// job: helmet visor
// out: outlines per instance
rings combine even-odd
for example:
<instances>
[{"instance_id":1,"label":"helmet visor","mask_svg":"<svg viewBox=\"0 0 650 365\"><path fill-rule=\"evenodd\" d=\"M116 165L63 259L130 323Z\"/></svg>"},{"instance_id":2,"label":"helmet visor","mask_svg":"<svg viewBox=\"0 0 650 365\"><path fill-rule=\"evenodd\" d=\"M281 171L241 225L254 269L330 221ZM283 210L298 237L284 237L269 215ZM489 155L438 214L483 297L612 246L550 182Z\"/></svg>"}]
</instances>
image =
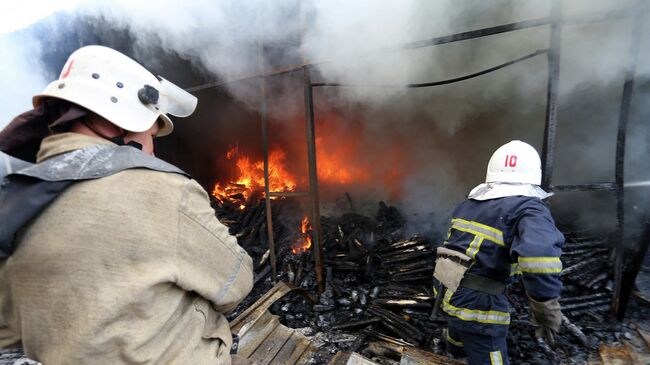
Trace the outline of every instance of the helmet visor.
<instances>
[{"instance_id":1,"label":"helmet visor","mask_svg":"<svg viewBox=\"0 0 650 365\"><path fill-rule=\"evenodd\" d=\"M192 114L197 106L198 98L169 81L159 76L161 89L161 98L160 103L163 111L177 117L186 117Z\"/></svg>"}]
</instances>

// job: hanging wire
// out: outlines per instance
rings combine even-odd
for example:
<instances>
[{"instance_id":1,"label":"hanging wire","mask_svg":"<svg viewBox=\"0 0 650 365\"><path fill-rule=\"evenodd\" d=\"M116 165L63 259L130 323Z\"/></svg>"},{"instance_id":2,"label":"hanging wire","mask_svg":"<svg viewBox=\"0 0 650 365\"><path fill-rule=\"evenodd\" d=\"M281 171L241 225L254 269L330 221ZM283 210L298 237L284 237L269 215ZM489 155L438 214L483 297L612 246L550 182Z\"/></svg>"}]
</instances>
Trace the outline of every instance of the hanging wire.
<instances>
[{"instance_id":1,"label":"hanging wire","mask_svg":"<svg viewBox=\"0 0 650 365\"><path fill-rule=\"evenodd\" d=\"M386 88L417 88L437 86L454 83L477 77L509 66L548 52L548 49L541 49L519 58L477 72L459 77L434 82L418 83L401 85L371 84L353 84L331 83L312 83L313 87L329 86L336 87L363 87Z\"/></svg>"}]
</instances>

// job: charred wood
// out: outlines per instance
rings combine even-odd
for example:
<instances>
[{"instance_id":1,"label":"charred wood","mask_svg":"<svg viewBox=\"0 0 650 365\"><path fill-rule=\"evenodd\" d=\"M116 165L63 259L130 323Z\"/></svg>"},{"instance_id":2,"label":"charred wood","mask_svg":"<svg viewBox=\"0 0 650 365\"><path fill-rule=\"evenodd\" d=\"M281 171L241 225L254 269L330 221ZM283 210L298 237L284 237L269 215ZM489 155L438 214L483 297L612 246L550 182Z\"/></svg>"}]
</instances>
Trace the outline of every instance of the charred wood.
<instances>
[{"instance_id":1,"label":"charred wood","mask_svg":"<svg viewBox=\"0 0 650 365\"><path fill-rule=\"evenodd\" d=\"M608 303L606 304L602 304L598 306L593 307L589 307L577 309L572 309L574 310L567 311L567 315L571 317L575 317L588 313L593 312L591 313L604 312L608 311L611 309L611 305L612 304Z\"/></svg>"},{"instance_id":2,"label":"charred wood","mask_svg":"<svg viewBox=\"0 0 650 365\"><path fill-rule=\"evenodd\" d=\"M571 274L575 272L576 272L582 268L587 266L598 262L602 260L601 258L597 257L586 260L582 261L581 261L563 270L560 275L561 277L570 275Z\"/></svg>"},{"instance_id":3,"label":"charred wood","mask_svg":"<svg viewBox=\"0 0 650 365\"><path fill-rule=\"evenodd\" d=\"M397 265L402 262L420 259L426 254L431 256L431 260L433 260L433 256L431 251L429 252L419 252L405 253L401 253L390 258L382 261L382 265L386 266Z\"/></svg>"},{"instance_id":4,"label":"charred wood","mask_svg":"<svg viewBox=\"0 0 650 365\"><path fill-rule=\"evenodd\" d=\"M401 316L377 306L373 306L368 308L368 312L382 319L383 320L382 325L385 326L395 333L409 342L419 344L424 340L425 336L420 330L406 321Z\"/></svg>"},{"instance_id":5,"label":"charred wood","mask_svg":"<svg viewBox=\"0 0 650 365\"><path fill-rule=\"evenodd\" d=\"M372 304L380 305L388 307L405 308L418 308L428 310L432 309L432 304L427 302L423 302L413 299L375 299Z\"/></svg>"},{"instance_id":6,"label":"charred wood","mask_svg":"<svg viewBox=\"0 0 650 365\"><path fill-rule=\"evenodd\" d=\"M596 294L591 294L587 295L571 297L564 297L560 299L560 301L562 305L571 303L580 302L591 301L603 298L608 298L612 295L611 294L605 293L594 293Z\"/></svg>"},{"instance_id":7,"label":"charred wood","mask_svg":"<svg viewBox=\"0 0 650 365\"><path fill-rule=\"evenodd\" d=\"M604 282L609 278L610 274L606 272L604 272L594 277L583 285L590 288L594 288L600 284Z\"/></svg>"},{"instance_id":8,"label":"charred wood","mask_svg":"<svg viewBox=\"0 0 650 365\"><path fill-rule=\"evenodd\" d=\"M562 308L564 310L573 312L576 310L585 308L596 307L601 306L612 301L608 298L605 298L601 299L597 299L590 301L585 302L581 302L573 304L563 305Z\"/></svg>"},{"instance_id":9,"label":"charred wood","mask_svg":"<svg viewBox=\"0 0 650 365\"><path fill-rule=\"evenodd\" d=\"M378 253L384 256L396 251L400 251L421 245L424 241L418 238L413 239L405 240L393 243L387 244L382 246L377 249Z\"/></svg>"},{"instance_id":10,"label":"charred wood","mask_svg":"<svg viewBox=\"0 0 650 365\"><path fill-rule=\"evenodd\" d=\"M586 336L579 327L574 324L564 315L562 317L562 325L567 329L569 333L577 339L582 346L586 347L590 347L590 344Z\"/></svg>"},{"instance_id":11,"label":"charred wood","mask_svg":"<svg viewBox=\"0 0 650 365\"><path fill-rule=\"evenodd\" d=\"M536 337L536 340L537 344L541 350L553 364L554 364L558 363L557 359L556 354L551 348L545 340L539 337Z\"/></svg>"},{"instance_id":12,"label":"charred wood","mask_svg":"<svg viewBox=\"0 0 650 365\"><path fill-rule=\"evenodd\" d=\"M372 318L370 319L361 321L351 322L343 324L336 325L331 327L332 330L339 330L353 328L369 326L376 323L380 323L382 320L379 318Z\"/></svg>"},{"instance_id":13,"label":"charred wood","mask_svg":"<svg viewBox=\"0 0 650 365\"><path fill-rule=\"evenodd\" d=\"M583 249L567 251L563 251L562 256L565 257L569 256L573 258L573 256L579 256L583 255L587 256L600 255L606 254L610 250L607 248L596 248L598 249L586 248L588 249Z\"/></svg>"}]
</instances>

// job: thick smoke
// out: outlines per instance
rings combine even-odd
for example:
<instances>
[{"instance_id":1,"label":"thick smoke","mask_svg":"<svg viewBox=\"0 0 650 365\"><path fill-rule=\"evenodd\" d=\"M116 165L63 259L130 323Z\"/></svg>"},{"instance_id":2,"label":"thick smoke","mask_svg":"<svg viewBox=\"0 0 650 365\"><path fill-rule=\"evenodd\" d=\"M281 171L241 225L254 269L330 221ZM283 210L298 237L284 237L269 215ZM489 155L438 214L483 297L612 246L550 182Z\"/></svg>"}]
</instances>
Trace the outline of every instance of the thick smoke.
<instances>
[{"instance_id":1,"label":"thick smoke","mask_svg":"<svg viewBox=\"0 0 650 365\"><path fill-rule=\"evenodd\" d=\"M386 166L385 150L398 149L403 160L393 167L403 174L399 187L373 186L374 199L388 199L404 208L416 230L442 229L450 209L484 178L485 166L493 149L514 138L528 141L541 152L546 104L547 60L543 54L488 75L460 83L425 89L406 89L400 85L453 78L485 69L548 47L550 31L548 25L469 41L396 52L396 45L459 32L550 15L550 1L412 0L397 1L381 0L283 0L211 1L207 0L143 2L117 0L87 2L71 10L72 18L96 18L128 33L133 40L136 57L154 67L160 48L189 60L213 80L234 80L289 65L316 63L313 80L365 86L314 89L317 124L324 110L342 110L354 116L358 148L350 160L361 166ZM563 27L562 35L559 118L554 184L613 181L617 121L625 67L629 61L630 19ZM581 202L579 212L565 195L552 199L555 211L580 223L607 229L613 228L611 201L597 196ZM303 117L301 91L291 91L297 84L276 80L274 104L269 106L272 118L290 124ZM563 1L562 8L565 15L580 15L596 12L612 12L634 5L636 1ZM634 170L647 151L647 128L633 124L628 155L633 159L631 176L645 178ZM258 107L257 83L235 82L227 86L236 100L254 112ZM643 37L636 78L644 80L648 73L648 37ZM23 78L11 81L1 92L23 100L29 97L15 94L15 84L30 86L43 82ZM20 52L10 52L10 58L20 67L37 58L21 44ZM5 121L19 110L5 108L6 95L2 96L1 120ZM339 127L327 131L344 139L348 127L343 117ZM368 186L345 186L359 198L367 196ZM639 96L634 100L636 116L648 108ZM36 66L30 65L31 75L38 74Z\"/></svg>"},{"instance_id":2,"label":"thick smoke","mask_svg":"<svg viewBox=\"0 0 650 365\"><path fill-rule=\"evenodd\" d=\"M10 121L12 117L31 108L31 97L41 91L47 85L48 81L42 72L43 66L40 62L40 56L42 44L36 39L28 35L24 35L20 37L6 37L0 36L0 129Z\"/></svg>"}]
</instances>

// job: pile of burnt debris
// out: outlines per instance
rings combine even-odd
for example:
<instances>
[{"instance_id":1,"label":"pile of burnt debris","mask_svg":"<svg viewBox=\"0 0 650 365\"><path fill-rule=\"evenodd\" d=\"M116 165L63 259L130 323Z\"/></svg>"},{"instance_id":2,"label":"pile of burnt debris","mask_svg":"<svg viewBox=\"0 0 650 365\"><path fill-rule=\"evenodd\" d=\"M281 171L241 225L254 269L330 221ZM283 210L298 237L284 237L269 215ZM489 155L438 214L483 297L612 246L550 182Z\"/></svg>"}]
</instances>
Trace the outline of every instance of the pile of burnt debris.
<instances>
[{"instance_id":1,"label":"pile of burnt debris","mask_svg":"<svg viewBox=\"0 0 650 365\"><path fill-rule=\"evenodd\" d=\"M420 236L405 237L405 220L397 209L381 203L374 218L350 212L337 217L322 217L321 221L326 275L326 289L317 302L310 302L301 295L291 294L277 301L270 309L286 326L298 329L312 340L318 349L313 363L324 364L339 351L357 352L381 364L399 364L401 347L412 346L436 353L445 353L446 322L443 316L431 318L435 299L432 289L434 250L440 243ZM610 317L612 275L607 239L592 236L587 232L565 231L567 241L564 248L562 280L564 284L561 301L566 320L554 349L536 339L529 318L525 294L519 279L515 278L506 291L511 305L511 323L508 342L510 361L519 364L552 364L561 363L580 364L596 357L599 343L614 343L631 330ZM229 317L234 318L273 286L269 264L264 200L258 195L254 200L248 199L243 210L240 203L225 203L214 200L217 215L253 258L255 265L255 286L252 293ZM299 218L294 218L298 204L290 198L273 201L272 208L277 256L278 279L312 292L318 291L312 252L293 254L290 247L297 236Z\"/></svg>"}]
</instances>

